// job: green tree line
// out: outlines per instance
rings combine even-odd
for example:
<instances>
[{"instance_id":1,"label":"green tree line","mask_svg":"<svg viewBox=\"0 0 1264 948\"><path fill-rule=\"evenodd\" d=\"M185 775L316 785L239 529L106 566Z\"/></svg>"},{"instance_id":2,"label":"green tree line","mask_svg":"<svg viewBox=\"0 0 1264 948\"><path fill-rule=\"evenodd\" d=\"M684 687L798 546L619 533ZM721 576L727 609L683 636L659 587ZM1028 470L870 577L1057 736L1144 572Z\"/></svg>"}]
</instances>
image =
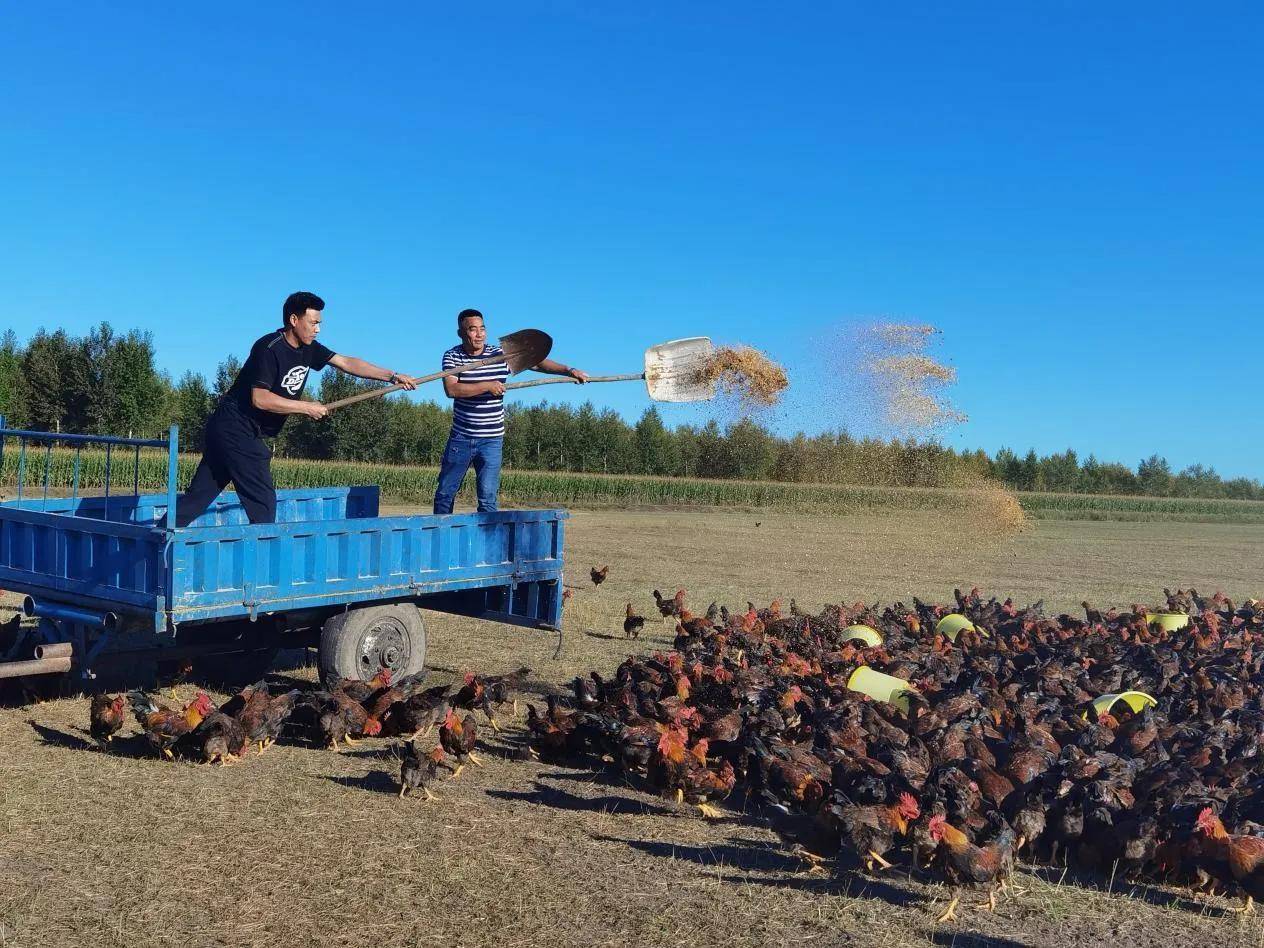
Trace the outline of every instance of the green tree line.
<instances>
[{"instance_id":1,"label":"green tree line","mask_svg":"<svg viewBox=\"0 0 1264 948\"><path fill-rule=\"evenodd\" d=\"M632 424L615 412L586 403L578 407L547 404L509 407L504 459L510 468L812 483L945 487L990 476L1018 490L1098 494L1140 494L1165 497L1264 499L1264 484L1252 478L1222 479L1213 468L1195 464L1176 472L1158 453L1133 467L1067 452L1042 456L1031 450L1022 456L1005 447L992 456L981 450L960 452L932 441L857 439L844 432L782 437L751 420L668 427L652 405ZM151 334L134 330L122 335L104 322L82 337L41 330L23 346L11 329L0 337L0 409L10 427L153 437L178 423L183 451L198 451L207 418L240 369L240 361L232 355L220 363L212 380L190 371L175 381L158 369ZM401 464L437 464L452 420L449 406L392 397L335 412L326 421L292 418L274 447L279 456ZM375 387L332 370L324 371L315 397L327 401Z\"/></svg>"}]
</instances>

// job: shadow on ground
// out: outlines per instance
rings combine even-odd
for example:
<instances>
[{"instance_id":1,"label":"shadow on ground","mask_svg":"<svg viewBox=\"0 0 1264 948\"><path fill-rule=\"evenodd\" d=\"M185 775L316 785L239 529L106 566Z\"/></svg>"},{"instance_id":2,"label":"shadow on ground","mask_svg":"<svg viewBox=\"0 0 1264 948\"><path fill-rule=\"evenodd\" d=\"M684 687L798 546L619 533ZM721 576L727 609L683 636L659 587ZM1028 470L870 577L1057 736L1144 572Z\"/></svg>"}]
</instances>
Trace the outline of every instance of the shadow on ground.
<instances>
[{"instance_id":1,"label":"shadow on ground","mask_svg":"<svg viewBox=\"0 0 1264 948\"><path fill-rule=\"evenodd\" d=\"M535 789L528 791L488 790L488 796L498 799L531 803L569 811L583 811L619 815L678 815L678 811L663 806L634 800L626 797L609 795L594 797L583 797L561 789L537 783Z\"/></svg>"}]
</instances>

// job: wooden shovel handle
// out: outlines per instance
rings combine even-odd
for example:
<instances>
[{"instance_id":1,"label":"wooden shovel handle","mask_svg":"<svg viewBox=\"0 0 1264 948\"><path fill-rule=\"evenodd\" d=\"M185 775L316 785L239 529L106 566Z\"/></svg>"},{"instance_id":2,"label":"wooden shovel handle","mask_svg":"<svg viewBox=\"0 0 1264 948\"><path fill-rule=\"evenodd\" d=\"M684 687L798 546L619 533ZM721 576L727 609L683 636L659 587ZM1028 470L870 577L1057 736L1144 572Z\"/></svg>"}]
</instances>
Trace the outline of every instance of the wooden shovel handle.
<instances>
[{"instance_id":1,"label":"wooden shovel handle","mask_svg":"<svg viewBox=\"0 0 1264 948\"><path fill-rule=\"evenodd\" d=\"M505 362L508 356L498 355L467 363L415 379L418 385L449 376L456 375L471 369L499 362ZM364 392L328 403L324 406L330 411L366 400L377 398L404 388L402 382L389 386Z\"/></svg>"},{"instance_id":2,"label":"wooden shovel handle","mask_svg":"<svg viewBox=\"0 0 1264 948\"><path fill-rule=\"evenodd\" d=\"M519 389L551 384L573 384L577 381L570 377L558 377L545 379L534 379L506 384L505 389ZM601 376L593 376L588 378L587 383L626 381L644 379L644 373Z\"/></svg>"}]
</instances>

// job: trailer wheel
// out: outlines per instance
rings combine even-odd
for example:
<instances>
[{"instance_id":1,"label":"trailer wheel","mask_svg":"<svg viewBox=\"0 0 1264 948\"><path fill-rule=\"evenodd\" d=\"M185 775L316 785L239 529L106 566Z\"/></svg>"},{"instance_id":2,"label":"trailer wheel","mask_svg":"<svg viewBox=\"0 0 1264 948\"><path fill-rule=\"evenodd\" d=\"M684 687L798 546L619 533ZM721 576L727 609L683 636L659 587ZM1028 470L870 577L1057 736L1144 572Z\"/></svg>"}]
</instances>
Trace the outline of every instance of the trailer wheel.
<instances>
[{"instance_id":1,"label":"trailer wheel","mask_svg":"<svg viewBox=\"0 0 1264 948\"><path fill-rule=\"evenodd\" d=\"M394 679L421 672L424 667L426 647L426 633L424 621L418 609L411 602L356 608L330 618L323 626L319 649L319 665L322 678L327 684L342 677L367 681L384 668L389 668Z\"/></svg>"}]
</instances>

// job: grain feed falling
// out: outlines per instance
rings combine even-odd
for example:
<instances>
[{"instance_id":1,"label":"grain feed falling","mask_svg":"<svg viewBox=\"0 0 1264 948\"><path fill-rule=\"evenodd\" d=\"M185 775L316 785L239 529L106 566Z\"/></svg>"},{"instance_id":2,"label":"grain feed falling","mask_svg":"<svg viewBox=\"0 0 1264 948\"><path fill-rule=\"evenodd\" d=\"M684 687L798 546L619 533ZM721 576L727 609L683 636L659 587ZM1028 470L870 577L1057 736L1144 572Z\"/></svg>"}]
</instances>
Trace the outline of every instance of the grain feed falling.
<instances>
[{"instance_id":1,"label":"grain feed falling","mask_svg":"<svg viewBox=\"0 0 1264 948\"><path fill-rule=\"evenodd\" d=\"M946 399L942 389L956 381L956 370L926 355L924 350L941 331L930 325L878 323L861 330L857 370L867 377L881 403L887 424L901 434L910 434L966 422L967 416L953 407Z\"/></svg>"},{"instance_id":2,"label":"grain feed falling","mask_svg":"<svg viewBox=\"0 0 1264 948\"><path fill-rule=\"evenodd\" d=\"M699 381L706 383L714 382L721 394L735 400L741 408L767 408L775 405L789 384L785 369L754 348L748 346L718 347L714 353L698 371Z\"/></svg>"},{"instance_id":3,"label":"grain feed falling","mask_svg":"<svg viewBox=\"0 0 1264 948\"><path fill-rule=\"evenodd\" d=\"M958 377L955 368L935 358L931 351L943 335L936 326L911 322L877 321L846 327L823 346L830 358L825 384L838 389L828 401L840 411L839 427L855 435L936 444L949 428L967 422L967 415L952 404L947 393ZM866 480L877 484L906 485L931 482L954 491L957 501L950 531L955 546L982 540L987 542L1019 532L1026 526L1026 517L1016 497L994 478L965 466L944 467L937 472L893 468L885 471L874 465L863 471ZM895 460L893 455L881 455L874 460Z\"/></svg>"}]
</instances>

